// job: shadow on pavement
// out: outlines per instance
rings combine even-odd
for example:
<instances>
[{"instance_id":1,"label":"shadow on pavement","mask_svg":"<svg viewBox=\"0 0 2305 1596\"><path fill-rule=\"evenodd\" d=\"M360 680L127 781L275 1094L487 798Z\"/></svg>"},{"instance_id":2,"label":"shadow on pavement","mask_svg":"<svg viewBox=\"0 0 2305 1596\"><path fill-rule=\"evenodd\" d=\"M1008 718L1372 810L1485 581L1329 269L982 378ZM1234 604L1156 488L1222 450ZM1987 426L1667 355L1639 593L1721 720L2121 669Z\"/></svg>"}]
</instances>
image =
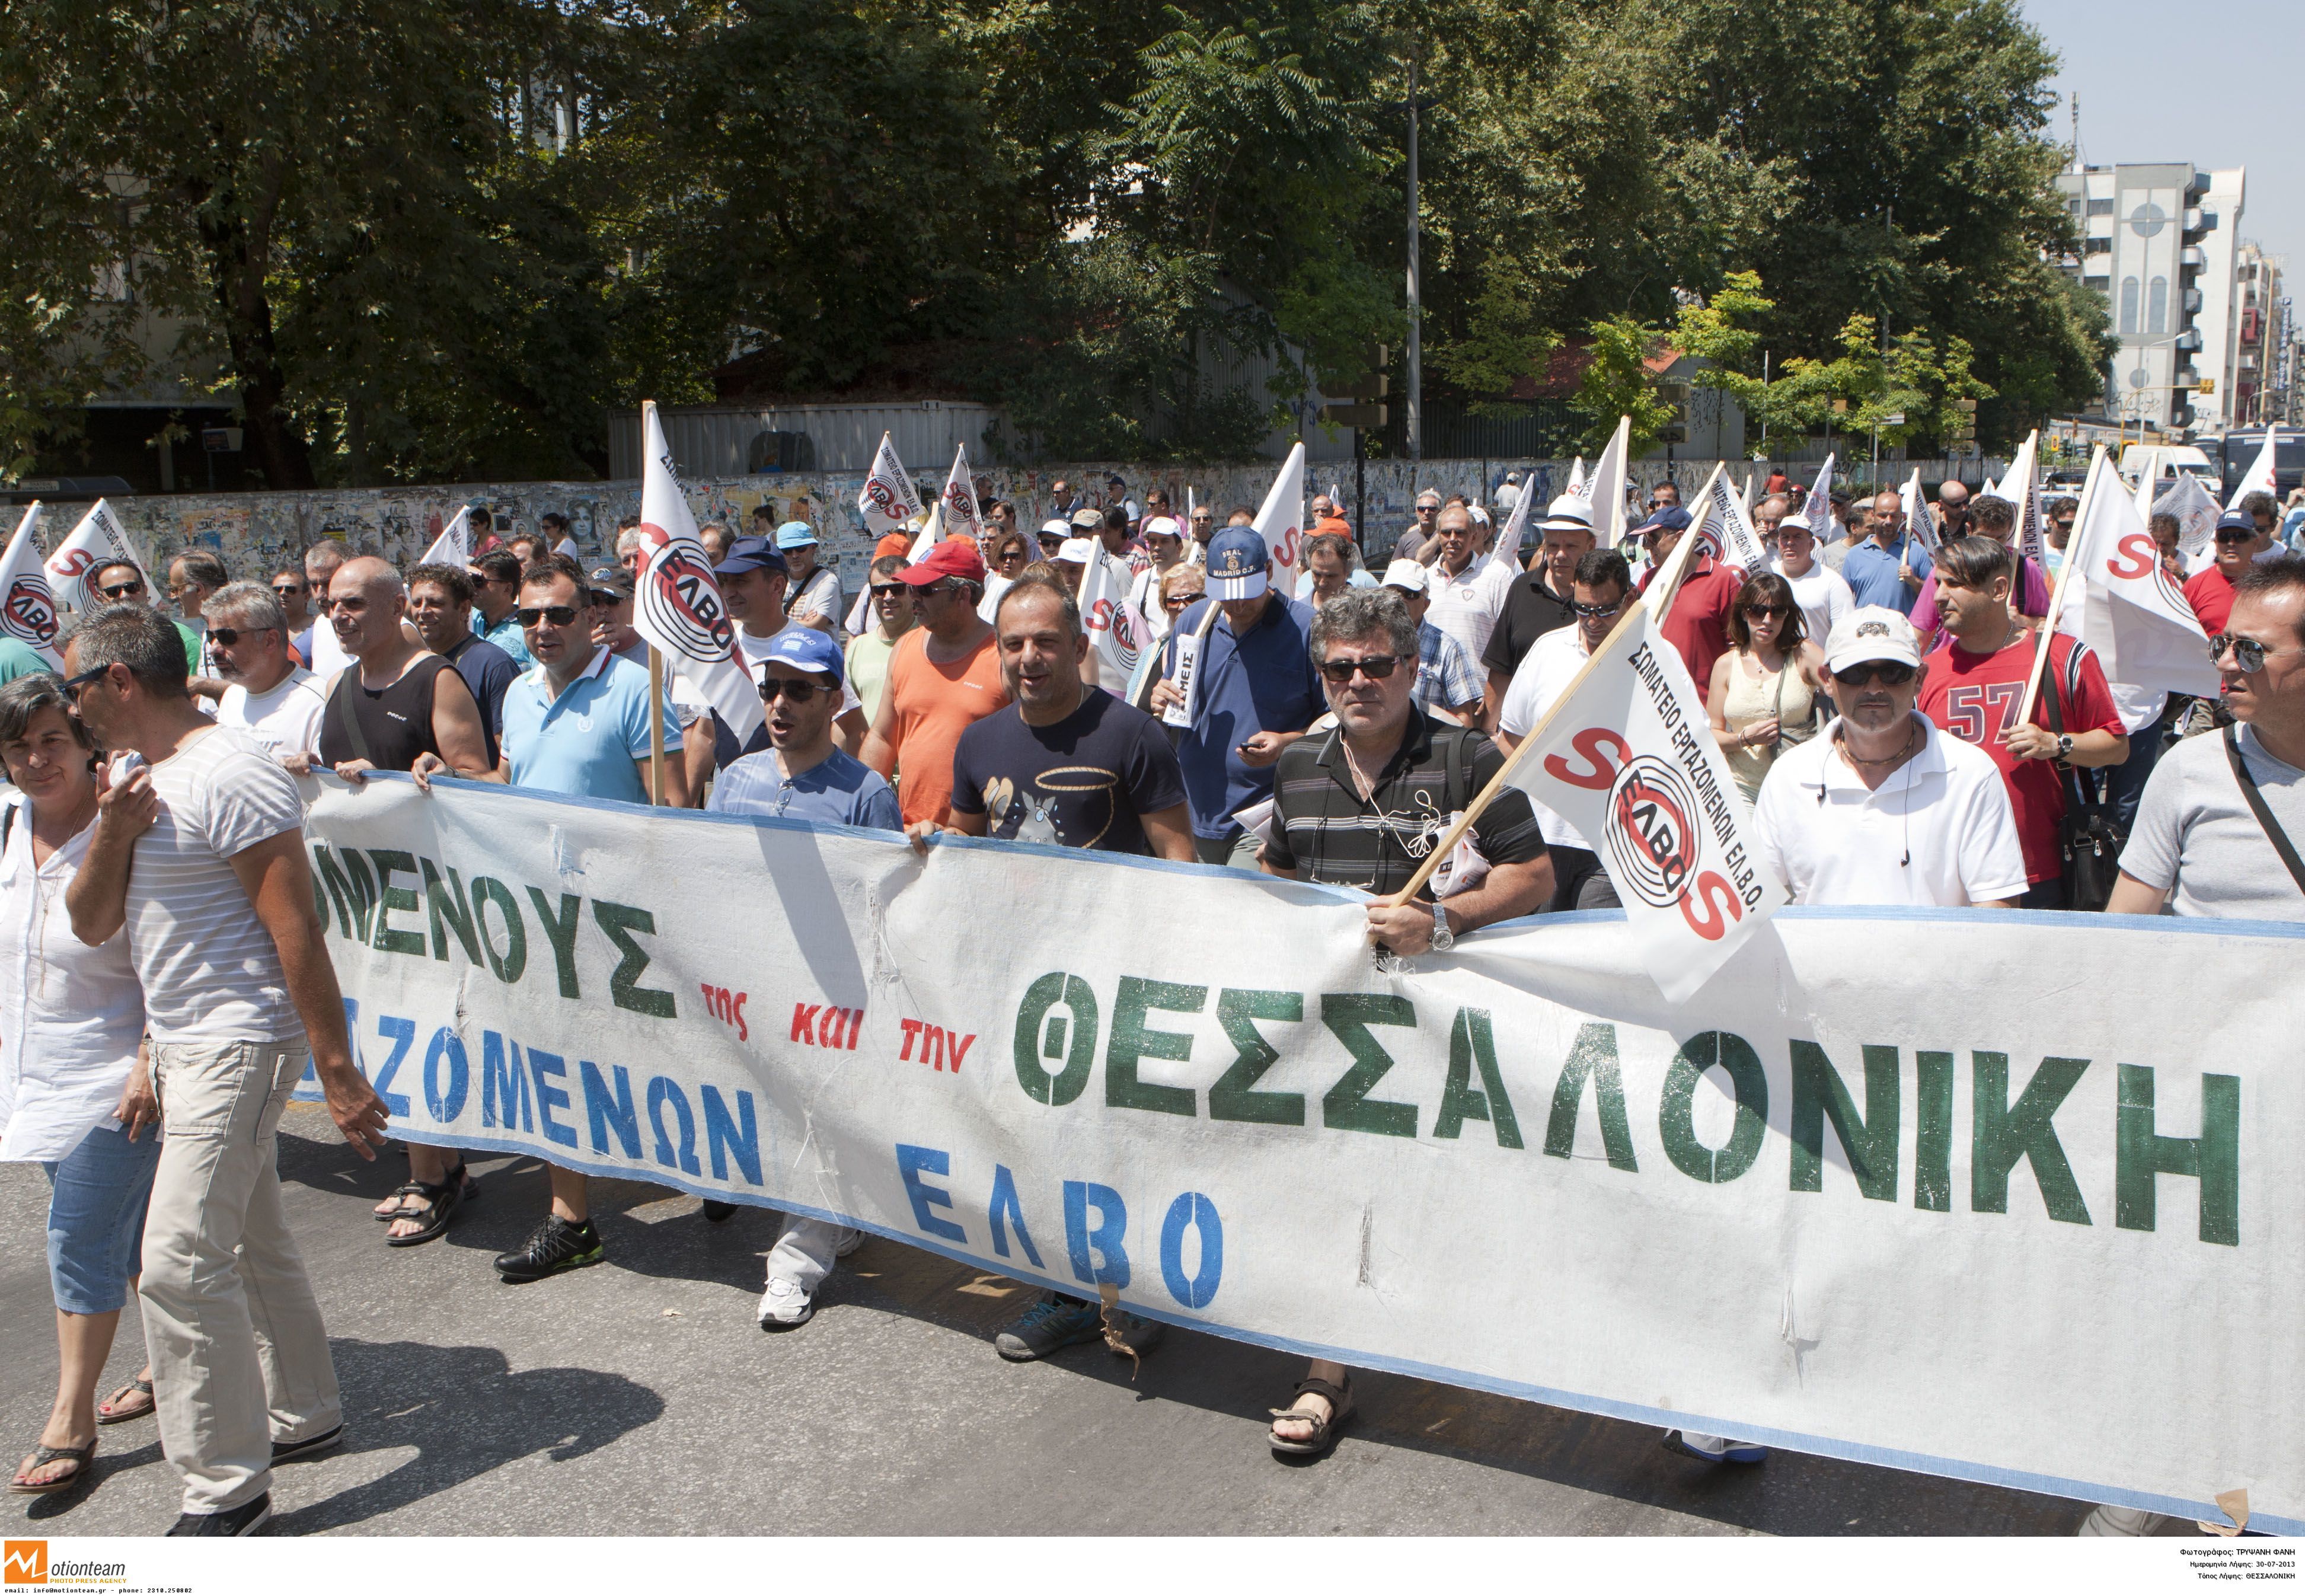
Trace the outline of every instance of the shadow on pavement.
<instances>
[{"instance_id":1,"label":"shadow on pavement","mask_svg":"<svg viewBox=\"0 0 2305 1596\"><path fill-rule=\"evenodd\" d=\"M376 1480L278 1516L274 1533L301 1535L354 1524L392 1512L524 1457L542 1454L557 1463L580 1457L659 1419L665 1403L654 1391L620 1376L570 1366L512 1371L504 1354L493 1348L331 1338L337 1371L346 1391L417 1394L417 1400L403 1408L389 1396L367 1412L347 1412L348 1455L412 1447L416 1455Z\"/></svg>"}]
</instances>

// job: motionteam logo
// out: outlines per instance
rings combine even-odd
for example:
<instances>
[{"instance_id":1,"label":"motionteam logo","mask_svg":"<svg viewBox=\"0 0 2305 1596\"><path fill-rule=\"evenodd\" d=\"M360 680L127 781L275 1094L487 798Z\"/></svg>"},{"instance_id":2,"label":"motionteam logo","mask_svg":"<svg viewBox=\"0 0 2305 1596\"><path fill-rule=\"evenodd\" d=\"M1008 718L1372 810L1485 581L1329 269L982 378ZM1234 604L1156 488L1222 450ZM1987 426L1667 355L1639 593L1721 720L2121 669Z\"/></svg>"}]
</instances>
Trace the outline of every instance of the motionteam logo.
<instances>
[{"instance_id":1,"label":"motionteam logo","mask_svg":"<svg viewBox=\"0 0 2305 1596\"><path fill-rule=\"evenodd\" d=\"M11 1589L34 1586L122 1584L126 1579L126 1563L89 1559L50 1559L47 1540L7 1540L0 1555L0 1584Z\"/></svg>"},{"instance_id":2,"label":"motionteam logo","mask_svg":"<svg viewBox=\"0 0 2305 1596\"><path fill-rule=\"evenodd\" d=\"M44 1585L49 1582L47 1544L45 1540L7 1540L0 1549L0 1583L9 1586L26 1585Z\"/></svg>"}]
</instances>

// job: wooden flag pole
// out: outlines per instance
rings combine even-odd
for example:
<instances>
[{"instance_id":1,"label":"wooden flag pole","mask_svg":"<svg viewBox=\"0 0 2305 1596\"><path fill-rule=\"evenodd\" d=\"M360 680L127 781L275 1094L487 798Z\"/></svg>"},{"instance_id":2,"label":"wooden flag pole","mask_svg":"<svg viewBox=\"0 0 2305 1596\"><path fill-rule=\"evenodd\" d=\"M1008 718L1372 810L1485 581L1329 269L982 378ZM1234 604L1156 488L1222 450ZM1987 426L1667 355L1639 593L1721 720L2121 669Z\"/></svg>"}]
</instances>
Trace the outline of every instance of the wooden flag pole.
<instances>
[{"instance_id":1,"label":"wooden flag pole","mask_svg":"<svg viewBox=\"0 0 2305 1596\"><path fill-rule=\"evenodd\" d=\"M649 647L651 761L651 802L660 807L665 803L665 765L666 752L663 731L664 670L662 657L654 645Z\"/></svg>"},{"instance_id":2,"label":"wooden flag pole","mask_svg":"<svg viewBox=\"0 0 2305 1596\"><path fill-rule=\"evenodd\" d=\"M2069 583L2085 551L2069 543L2041 629L2041 641L2036 650L2014 726L2030 722ZM2090 502L2098 487L2099 474L2106 452L2103 445L2097 445L2075 517L2076 536L2086 536ZM2019 556L2019 581L2021 585L2021 552Z\"/></svg>"},{"instance_id":3,"label":"wooden flag pole","mask_svg":"<svg viewBox=\"0 0 2305 1596\"><path fill-rule=\"evenodd\" d=\"M1651 583L1652 592L1637 596L1599 648L1593 649L1570 683L1507 759L1496 776L1488 782L1425 859L1408 882L1390 901L1394 907L1409 904L1472 828L1480 814L1509 782L1512 774L1538 744L1561 710L1570 704L1595 666L1646 607L1662 620L1677 594L1699 539L1715 515L1711 477L1699 497L1705 507ZM1717 463L1712 476L1719 477L1722 468Z\"/></svg>"}]
</instances>

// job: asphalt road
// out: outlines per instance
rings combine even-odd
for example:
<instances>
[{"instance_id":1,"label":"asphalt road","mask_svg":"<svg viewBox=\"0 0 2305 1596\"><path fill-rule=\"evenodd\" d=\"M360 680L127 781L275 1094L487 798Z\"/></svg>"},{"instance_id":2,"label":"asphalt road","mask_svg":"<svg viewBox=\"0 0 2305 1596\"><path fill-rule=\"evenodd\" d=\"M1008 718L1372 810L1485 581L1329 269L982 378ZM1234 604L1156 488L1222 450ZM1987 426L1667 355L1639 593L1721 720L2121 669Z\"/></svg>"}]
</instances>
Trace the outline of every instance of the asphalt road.
<instances>
[{"instance_id":1,"label":"asphalt road","mask_svg":"<svg viewBox=\"0 0 2305 1596\"><path fill-rule=\"evenodd\" d=\"M813 1322L781 1336L761 1333L752 1316L777 1220L756 1209L708 1227L693 1199L636 1183L594 1183L608 1263L527 1287L499 1285L488 1260L522 1239L545 1203L541 1167L528 1159L475 1162L484 1193L441 1243L388 1252L365 1210L404 1176L401 1159L362 1164L315 1108L291 1108L280 1145L289 1208L327 1312L347 1408L344 1451L280 1471L275 1533L578 1535L1364 1533L1472 1534L2069 1534L2087 1510L2074 1502L1780 1452L1761 1467L1716 1468L1664 1452L1654 1430L1378 1373L1358 1377L1359 1413L1333 1454L1312 1465L1278 1464L1262 1441L1267 1407L1282 1403L1302 1365L1280 1354L1175 1329L1136 1372L1098 1346L1074 1347L1039 1365L1007 1365L989 1343L1025 1301L1020 1286L887 1241L871 1238L823 1291ZM0 1445L21 1456L45 1418L55 1379L53 1314L42 1244L47 1184L35 1166L0 1164ZM52 1534L157 1533L174 1521L178 1487L149 1420L106 1429L89 1488L0 1510ZM106 1387L135 1373L142 1347L132 1301Z\"/></svg>"}]
</instances>

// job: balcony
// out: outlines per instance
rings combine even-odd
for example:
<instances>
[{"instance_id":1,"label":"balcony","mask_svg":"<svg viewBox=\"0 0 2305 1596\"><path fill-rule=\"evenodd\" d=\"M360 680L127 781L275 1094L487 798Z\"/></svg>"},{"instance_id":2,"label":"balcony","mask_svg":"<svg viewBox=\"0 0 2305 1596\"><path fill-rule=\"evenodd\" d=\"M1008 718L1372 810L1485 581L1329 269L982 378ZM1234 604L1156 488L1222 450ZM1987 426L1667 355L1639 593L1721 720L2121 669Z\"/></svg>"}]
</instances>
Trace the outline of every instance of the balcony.
<instances>
[{"instance_id":1,"label":"balcony","mask_svg":"<svg viewBox=\"0 0 2305 1596\"><path fill-rule=\"evenodd\" d=\"M2182 250L2179 258L2181 267L2196 270L2204 269L2207 264L2204 251L2198 245L2187 245Z\"/></svg>"},{"instance_id":2,"label":"balcony","mask_svg":"<svg viewBox=\"0 0 2305 1596\"><path fill-rule=\"evenodd\" d=\"M2195 239L2217 228L2219 218L2216 212L2196 208L2186 210L2182 221L2182 231L2187 239Z\"/></svg>"},{"instance_id":3,"label":"balcony","mask_svg":"<svg viewBox=\"0 0 2305 1596\"><path fill-rule=\"evenodd\" d=\"M2200 289L2194 287L2188 287L2182 291L2181 301L2183 310L2189 314L2196 314L2202 309L2203 298Z\"/></svg>"},{"instance_id":4,"label":"balcony","mask_svg":"<svg viewBox=\"0 0 2305 1596\"><path fill-rule=\"evenodd\" d=\"M2203 338L2198 327L2188 327L2173 340L2173 348L2183 351L2199 351L2203 345Z\"/></svg>"}]
</instances>

